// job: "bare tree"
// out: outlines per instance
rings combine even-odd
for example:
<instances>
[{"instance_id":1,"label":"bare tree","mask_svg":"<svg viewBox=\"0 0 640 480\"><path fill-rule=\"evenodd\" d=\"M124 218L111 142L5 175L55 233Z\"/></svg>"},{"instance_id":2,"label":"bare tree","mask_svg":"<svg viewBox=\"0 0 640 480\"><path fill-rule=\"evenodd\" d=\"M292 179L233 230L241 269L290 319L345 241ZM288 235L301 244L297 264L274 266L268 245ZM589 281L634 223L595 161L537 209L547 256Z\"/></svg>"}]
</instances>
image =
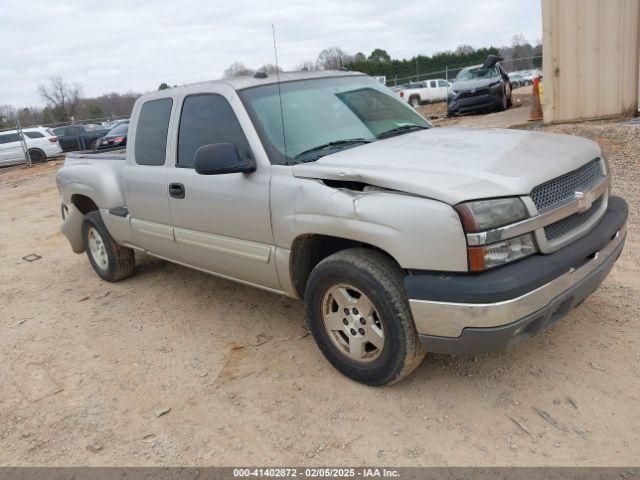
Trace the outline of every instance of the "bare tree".
<instances>
[{"instance_id":1,"label":"bare tree","mask_svg":"<svg viewBox=\"0 0 640 480\"><path fill-rule=\"evenodd\" d=\"M81 88L78 84L72 85L65 83L62 77L50 77L49 81L49 85L39 85L38 90L39 95L43 98L51 109L56 120L63 121L69 120L74 114L81 96Z\"/></svg>"},{"instance_id":2,"label":"bare tree","mask_svg":"<svg viewBox=\"0 0 640 480\"><path fill-rule=\"evenodd\" d=\"M455 53L457 55L466 55L471 54L475 52L475 50L473 46L465 44L461 44L463 45L460 45L456 48Z\"/></svg>"},{"instance_id":3,"label":"bare tree","mask_svg":"<svg viewBox=\"0 0 640 480\"><path fill-rule=\"evenodd\" d=\"M255 73L254 70L247 67L243 64L239 62L233 62L228 68L224 70L223 75L224 78L233 78L241 76L252 75Z\"/></svg>"},{"instance_id":4,"label":"bare tree","mask_svg":"<svg viewBox=\"0 0 640 480\"><path fill-rule=\"evenodd\" d=\"M259 68L258 71L260 71L264 72L268 74L274 74L277 72L283 72L282 68L279 67L274 64L265 64Z\"/></svg>"},{"instance_id":5,"label":"bare tree","mask_svg":"<svg viewBox=\"0 0 640 480\"><path fill-rule=\"evenodd\" d=\"M522 33L518 34L517 34L512 37L512 47L524 46L524 45L528 44L528 42L525 37Z\"/></svg>"},{"instance_id":6,"label":"bare tree","mask_svg":"<svg viewBox=\"0 0 640 480\"><path fill-rule=\"evenodd\" d=\"M0 124L9 124L15 118L16 112L15 108L13 106L6 104L2 104L4 105L0 105Z\"/></svg>"},{"instance_id":7,"label":"bare tree","mask_svg":"<svg viewBox=\"0 0 640 480\"><path fill-rule=\"evenodd\" d=\"M324 70L338 70L342 68L353 61L353 57L349 54L338 47L330 47L322 50L318 56L317 63L320 68Z\"/></svg>"},{"instance_id":8,"label":"bare tree","mask_svg":"<svg viewBox=\"0 0 640 480\"><path fill-rule=\"evenodd\" d=\"M318 69L318 65L314 61L310 60L304 60L296 66L296 71L313 71Z\"/></svg>"}]
</instances>

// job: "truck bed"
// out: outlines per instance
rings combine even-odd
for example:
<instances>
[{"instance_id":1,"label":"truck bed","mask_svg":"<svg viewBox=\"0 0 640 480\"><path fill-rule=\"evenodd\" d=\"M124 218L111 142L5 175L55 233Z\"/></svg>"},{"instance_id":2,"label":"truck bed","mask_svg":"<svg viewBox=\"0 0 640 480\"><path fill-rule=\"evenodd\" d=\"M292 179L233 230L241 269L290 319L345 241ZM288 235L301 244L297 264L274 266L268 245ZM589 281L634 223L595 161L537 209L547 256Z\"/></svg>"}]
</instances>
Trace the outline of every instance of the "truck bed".
<instances>
[{"instance_id":1,"label":"truck bed","mask_svg":"<svg viewBox=\"0 0 640 480\"><path fill-rule=\"evenodd\" d=\"M106 152L101 152L85 151L69 153L65 156L67 160L115 160L126 161L126 149L117 149Z\"/></svg>"}]
</instances>

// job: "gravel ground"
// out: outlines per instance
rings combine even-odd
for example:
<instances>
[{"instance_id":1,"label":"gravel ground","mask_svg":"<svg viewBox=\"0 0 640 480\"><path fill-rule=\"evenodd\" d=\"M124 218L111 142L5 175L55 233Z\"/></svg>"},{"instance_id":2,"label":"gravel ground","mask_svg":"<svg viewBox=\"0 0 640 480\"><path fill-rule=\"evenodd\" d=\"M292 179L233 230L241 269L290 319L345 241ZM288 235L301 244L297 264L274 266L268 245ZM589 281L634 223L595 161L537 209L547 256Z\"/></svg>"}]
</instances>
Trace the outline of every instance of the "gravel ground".
<instances>
[{"instance_id":1,"label":"gravel ground","mask_svg":"<svg viewBox=\"0 0 640 480\"><path fill-rule=\"evenodd\" d=\"M608 154L614 174L614 192L628 199L631 211L629 237L625 251L605 283L586 302L551 329L510 350L476 358L429 355L410 379L388 388L371 388L356 384L333 371L302 327L303 310L301 303L139 255L136 276L116 284L105 284L93 273L85 256L73 254L59 230L59 199L54 177L57 163L0 171L0 260L2 267L0 341L0 465L236 465L240 464L446 466L637 465L640 454L640 364L639 341L640 315L639 200L640 127L603 122L541 128L597 139ZM42 257L30 263L21 258L32 252Z\"/></svg>"}]
</instances>

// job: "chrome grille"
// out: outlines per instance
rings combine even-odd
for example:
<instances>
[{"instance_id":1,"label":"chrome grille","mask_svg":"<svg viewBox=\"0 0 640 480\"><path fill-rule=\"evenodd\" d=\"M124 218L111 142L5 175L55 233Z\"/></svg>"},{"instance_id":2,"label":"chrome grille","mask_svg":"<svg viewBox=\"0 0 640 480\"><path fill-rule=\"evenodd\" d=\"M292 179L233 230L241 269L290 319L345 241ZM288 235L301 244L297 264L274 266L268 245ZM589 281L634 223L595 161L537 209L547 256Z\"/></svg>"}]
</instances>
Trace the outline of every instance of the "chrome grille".
<instances>
[{"instance_id":1,"label":"chrome grille","mask_svg":"<svg viewBox=\"0 0 640 480\"><path fill-rule=\"evenodd\" d=\"M580 213L576 213L554 223L544 227L545 235L548 241L553 241L563 237L569 234L589 221L595 215L602 204L605 194L595 200L589 210Z\"/></svg>"},{"instance_id":2,"label":"chrome grille","mask_svg":"<svg viewBox=\"0 0 640 480\"><path fill-rule=\"evenodd\" d=\"M600 159L596 158L585 165L573 171L537 186L532 191L530 196L539 211L557 204L564 200L572 198L575 192L587 190L595 185L600 179L604 178L604 173L602 168Z\"/></svg>"}]
</instances>

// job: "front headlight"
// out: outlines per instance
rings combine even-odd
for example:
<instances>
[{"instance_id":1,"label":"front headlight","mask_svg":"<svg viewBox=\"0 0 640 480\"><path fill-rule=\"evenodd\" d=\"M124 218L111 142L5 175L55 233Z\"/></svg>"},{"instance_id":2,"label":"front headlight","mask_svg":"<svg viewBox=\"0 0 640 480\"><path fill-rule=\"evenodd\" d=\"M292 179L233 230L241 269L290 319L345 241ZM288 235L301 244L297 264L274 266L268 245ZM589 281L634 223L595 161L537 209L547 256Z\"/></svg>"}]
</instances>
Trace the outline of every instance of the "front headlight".
<instances>
[{"instance_id":1,"label":"front headlight","mask_svg":"<svg viewBox=\"0 0 640 480\"><path fill-rule=\"evenodd\" d=\"M522 220L528 217L528 214L524 204L519 198L502 198L498 199L474 201L459 204L456 208L461 218L464 228L467 233L475 233L499 227Z\"/></svg>"},{"instance_id":2,"label":"front headlight","mask_svg":"<svg viewBox=\"0 0 640 480\"><path fill-rule=\"evenodd\" d=\"M538 252L532 232L524 235L500 242L480 247L468 247L468 256L469 270L475 272L483 271L521 259Z\"/></svg>"},{"instance_id":3,"label":"front headlight","mask_svg":"<svg viewBox=\"0 0 640 480\"><path fill-rule=\"evenodd\" d=\"M528 218L528 213L524 204L518 197L473 201L460 204L456 207L466 233L477 233L509 225ZM518 260L537 252L537 247L532 232L524 235L495 243L476 247L468 247L467 252L468 256L469 270L475 272L479 272Z\"/></svg>"}]
</instances>

